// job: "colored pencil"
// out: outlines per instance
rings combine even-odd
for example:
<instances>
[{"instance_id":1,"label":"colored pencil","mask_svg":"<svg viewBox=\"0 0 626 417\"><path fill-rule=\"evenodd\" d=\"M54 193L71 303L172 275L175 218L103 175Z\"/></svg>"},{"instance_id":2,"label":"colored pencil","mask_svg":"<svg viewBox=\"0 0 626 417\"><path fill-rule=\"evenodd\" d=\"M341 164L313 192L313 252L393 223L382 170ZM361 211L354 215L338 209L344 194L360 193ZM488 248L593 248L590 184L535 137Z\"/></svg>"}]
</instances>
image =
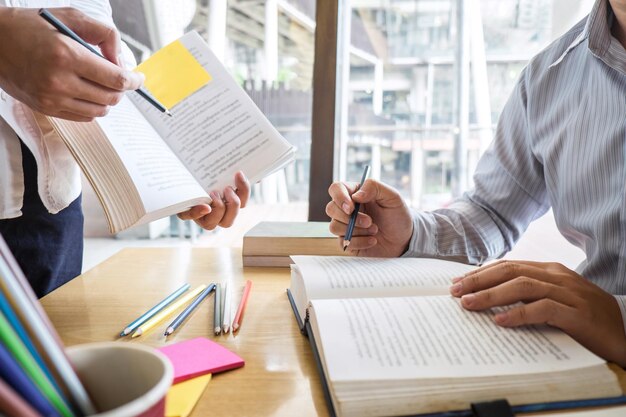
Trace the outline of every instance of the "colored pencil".
<instances>
[{"instance_id":1,"label":"colored pencil","mask_svg":"<svg viewBox=\"0 0 626 417\"><path fill-rule=\"evenodd\" d=\"M9 304L8 300L0 289L0 310L5 316L8 321L37 363L47 377L55 387L57 391L61 392L61 391L50 371L39 353L19 320L19 319ZM0 279L4 278L1 271L0 273Z\"/></svg>"},{"instance_id":2,"label":"colored pencil","mask_svg":"<svg viewBox=\"0 0 626 417\"><path fill-rule=\"evenodd\" d=\"M57 391L37 364L8 322L3 314L0 314L0 340L15 359L60 414L65 417L73 417L74 415L66 402Z\"/></svg>"},{"instance_id":3,"label":"colored pencil","mask_svg":"<svg viewBox=\"0 0 626 417\"><path fill-rule=\"evenodd\" d=\"M224 307L222 316L222 320L223 324L222 326L222 330L226 335L230 331L231 321L231 286L226 282L224 292Z\"/></svg>"},{"instance_id":4,"label":"colored pencil","mask_svg":"<svg viewBox=\"0 0 626 417\"><path fill-rule=\"evenodd\" d=\"M243 294L240 302L234 319L232 324L233 332L236 332L241 326L245 309L247 305L248 300L252 285L252 280L247 280L245 285Z\"/></svg>"},{"instance_id":5,"label":"colored pencil","mask_svg":"<svg viewBox=\"0 0 626 417\"><path fill-rule=\"evenodd\" d=\"M42 393L11 355L2 343L0 343L0 362L3 366L0 366L0 380L4 381L18 394L39 413L44 416L51 417L56 417L60 415L47 398Z\"/></svg>"},{"instance_id":6,"label":"colored pencil","mask_svg":"<svg viewBox=\"0 0 626 417\"><path fill-rule=\"evenodd\" d=\"M215 288L215 284L212 283L199 294L193 301L193 302L182 311L167 328L163 335L167 336L171 335L189 316L197 307L211 292Z\"/></svg>"},{"instance_id":7,"label":"colored pencil","mask_svg":"<svg viewBox=\"0 0 626 417\"><path fill-rule=\"evenodd\" d=\"M56 377L57 382L68 396L70 400L82 414L87 415L95 414L96 410L84 387L75 372L65 352L61 340L34 293L27 280L5 242L0 235L0 288L7 297L10 304L18 316L36 347L51 371Z\"/></svg>"},{"instance_id":8,"label":"colored pencil","mask_svg":"<svg viewBox=\"0 0 626 417\"><path fill-rule=\"evenodd\" d=\"M214 331L215 335L219 335L221 332L221 284L217 283L215 288L214 309Z\"/></svg>"},{"instance_id":9,"label":"colored pencil","mask_svg":"<svg viewBox=\"0 0 626 417\"><path fill-rule=\"evenodd\" d=\"M133 332L137 328L155 315L164 308L171 303L182 294L190 288L190 284L186 283L174 292L151 308L134 321L125 327L125 328L120 334L120 336L125 336Z\"/></svg>"},{"instance_id":10,"label":"colored pencil","mask_svg":"<svg viewBox=\"0 0 626 417\"><path fill-rule=\"evenodd\" d=\"M39 417L42 416L8 385L0 379L0 415L26 417Z\"/></svg>"},{"instance_id":11,"label":"colored pencil","mask_svg":"<svg viewBox=\"0 0 626 417\"><path fill-rule=\"evenodd\" d=\"M186 294L181 298L176 301L161 311L145 323L138 327L132 335L133 338L140 336L145 332L149 330L191 300L206 288L206 285L200 285Z\"/></svg>"}]
</instances>

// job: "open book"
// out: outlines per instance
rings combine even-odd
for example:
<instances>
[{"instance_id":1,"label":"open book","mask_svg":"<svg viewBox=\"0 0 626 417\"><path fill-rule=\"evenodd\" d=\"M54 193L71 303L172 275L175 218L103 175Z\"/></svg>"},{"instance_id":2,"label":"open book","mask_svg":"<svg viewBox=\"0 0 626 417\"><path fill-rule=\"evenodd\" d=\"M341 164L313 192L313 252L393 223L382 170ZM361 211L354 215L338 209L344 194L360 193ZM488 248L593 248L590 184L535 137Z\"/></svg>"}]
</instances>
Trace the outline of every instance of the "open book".
<instances>
[{"instance_id":1,"label":"open book","mask_svg":"<svg viewBox=\"0 0 626 417\"><path fill-rule=\"evenodd\" d=\"M573 407L568 401L604 398L616 399L623 395L616 375L601 358L597 357L560 330L544 326L530 326L513 329L499 328L493 321L493 312L470 312L463 309L458 300L448 295L450 280L471 270L470 266L440 260L407 258L387 259L336 257L294 256L291 283L288 293L300 325L306 330L319 359L332 408L338 416L412 415L470 409L470 403L506 399L513 406L560 402L560 407Z\"/></svg>"},{"instance_id":2,"label":"open book","mask_svg":"<svg viewBox=\"0 0 626 417\"><path fill-rule=\"evenodd\" d=\"M71 151L101 201L112 233L183 211L194 205L211 202L210 192L216 190L221 192L225 186L233 185L234 174L241 169L253 184L293 159L294 149L276 130L233 79L197 33L191 31L179 40L210 75L210 81L172 108L173 118L161 113L134 92L130 93L104 117L90 123L78 123L55 119L50 120Z\"/></svg>"}]
</instances>

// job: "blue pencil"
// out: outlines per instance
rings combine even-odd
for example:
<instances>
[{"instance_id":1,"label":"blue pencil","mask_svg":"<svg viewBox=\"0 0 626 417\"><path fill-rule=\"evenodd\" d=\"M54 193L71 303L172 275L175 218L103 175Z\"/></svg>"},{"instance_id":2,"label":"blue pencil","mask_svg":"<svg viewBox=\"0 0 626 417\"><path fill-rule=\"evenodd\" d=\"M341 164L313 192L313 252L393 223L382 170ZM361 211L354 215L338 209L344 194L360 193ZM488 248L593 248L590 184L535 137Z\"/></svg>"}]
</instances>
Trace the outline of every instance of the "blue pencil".
<instances>
[{"instance_id":1,"label":"blue pencil","mask_svg":"<svg viewBox=\"0 0 626 417\"><path fill-rule=\"evenodd\" d=\"M3 292L0 289L0 310L5 316L10 324L40 367L58 392L62 392L55 379L36 348L24 328L19 319L13 310Z\"/></svg>"},{"instance_id":2,"label":"blue pencil","mask_svg":"<svg viewBox=\"0 0 626 417\"><path fill-rule=\"evenodd\" d=\"M42 415L50 417L56 416L60 416L59 412L53 406L15 360L11 354L1 342L0 345L0 362L3 366L0 366L0 379L4 380L11 387L34 408Z\"/></svg>"},{"instance_id":3,"label":"blue pencil","mask_svg":"<svg viewBox=\"0 0 626 417\"><path fill-rule=\"evenodd\" d=\"M131 333L136 329L155 315L164 308L171 303L182 294L190 288L190 284L187 283L182 286L173 293L164 299L153 307L147 311L134 321L127 326L120 334L120 336L125 336Z\"/></svg>"},{"instance_id":4,"label":"blue pencil","mask_svg":"<svg viewBox=\"0 0 626 417\"><path fill-rule=\"evenodd\" d=\"M180 325L193 311L210 293L215 287L215 283L212 283L196 297L192 303L181 312L167 328L164 335L167 336L173 333Z\"/></svg>"}]
</instances>

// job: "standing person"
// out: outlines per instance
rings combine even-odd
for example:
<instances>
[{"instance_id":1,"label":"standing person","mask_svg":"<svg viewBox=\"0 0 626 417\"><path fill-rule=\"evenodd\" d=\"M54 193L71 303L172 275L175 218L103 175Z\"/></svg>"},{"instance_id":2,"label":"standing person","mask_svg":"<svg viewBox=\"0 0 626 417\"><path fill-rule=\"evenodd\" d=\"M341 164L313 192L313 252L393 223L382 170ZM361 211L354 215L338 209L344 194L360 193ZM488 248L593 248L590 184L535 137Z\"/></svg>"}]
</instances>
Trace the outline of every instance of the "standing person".
<instances>
[{"instance_id":1,"label":"standing person","mask_svg":"<svg viewBox=\"0 0 626 417\"><path fill-rule=\"evenodd\" d=\"M124 68L123 62L133 63L132 53L122 44L112 21L109 2L100 0L0 0L0 119L0 231L25 273L37 295L42 296L81 273L83 244L83 220L79 169L66 147L42 114L85 123L108 113L109 107L118 103L125 91L138 89L144 80L142 75ZM184 220L192 219L208 230L218 225L229 227L240 209L247 203L250 187L243 173L238 173L235 179L237 192L230 188L223 191L223 198L215 198L212 206L200 205L178 215ZM37 7L55 7L50 11L86 41L99 47L106 60L98 57L76 42L60 33L38 15Z\"/></svg>"},{"instance_id":2,"label":"standing person","mask_svg":"<svg viewBox=\"0 0 626 417\"><path fill-rule=\"evenodd\" d=\"M453 281L450 294L460 298L464 309L478 310L524 302L495 316L496 324L506 327L542 323L561 328L592 351L610 361L626 367L626 0L597 0L589 16L532 59L521 75L500 117L493 142L478 164L474 177L475 188L447 207L429 212L411 212L395 189L370 179L355 193L355 184L333 183L328 191L332 199L325 210L332 219L330 230L342 238L355 202L362 203L350 249L358 256L402 256L435 257L477 264L502 256L511 249L530 223L552 207L559 230L571 242L585 251L587 258L575 272L557 263L502 261L487 265Z\"/></svg>"}]
</instances>

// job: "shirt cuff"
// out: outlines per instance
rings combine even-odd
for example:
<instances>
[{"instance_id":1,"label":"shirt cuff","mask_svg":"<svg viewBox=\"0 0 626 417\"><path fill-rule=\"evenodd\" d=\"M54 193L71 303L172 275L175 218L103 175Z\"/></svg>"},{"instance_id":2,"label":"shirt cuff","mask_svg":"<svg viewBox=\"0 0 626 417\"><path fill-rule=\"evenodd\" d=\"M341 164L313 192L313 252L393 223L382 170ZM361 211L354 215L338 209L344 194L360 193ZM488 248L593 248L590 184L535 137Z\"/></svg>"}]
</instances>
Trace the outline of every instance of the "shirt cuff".
<instances>
[{"instance_id":1,"label":"shirt cuff","mask_svg":"<svg viewBox=\"0 0 626 417\"><path fill-rule=\"evenodd\" d=\"M624 329L625 335L626 333L626 295L614 295L614 296L618 303L621 312Z\"/></svg>"},{"instance_id":2,"label":"shirt cuff","mask_svg":"<svg viewBox=\"0 0 626 417\"><path fill-rule=\"evenodd\" d=\"M414 257L437 256L436 222L430 213L421 212L412 212L413 230L407 251L401 257Z\"/></svg>"}]
</instances>

